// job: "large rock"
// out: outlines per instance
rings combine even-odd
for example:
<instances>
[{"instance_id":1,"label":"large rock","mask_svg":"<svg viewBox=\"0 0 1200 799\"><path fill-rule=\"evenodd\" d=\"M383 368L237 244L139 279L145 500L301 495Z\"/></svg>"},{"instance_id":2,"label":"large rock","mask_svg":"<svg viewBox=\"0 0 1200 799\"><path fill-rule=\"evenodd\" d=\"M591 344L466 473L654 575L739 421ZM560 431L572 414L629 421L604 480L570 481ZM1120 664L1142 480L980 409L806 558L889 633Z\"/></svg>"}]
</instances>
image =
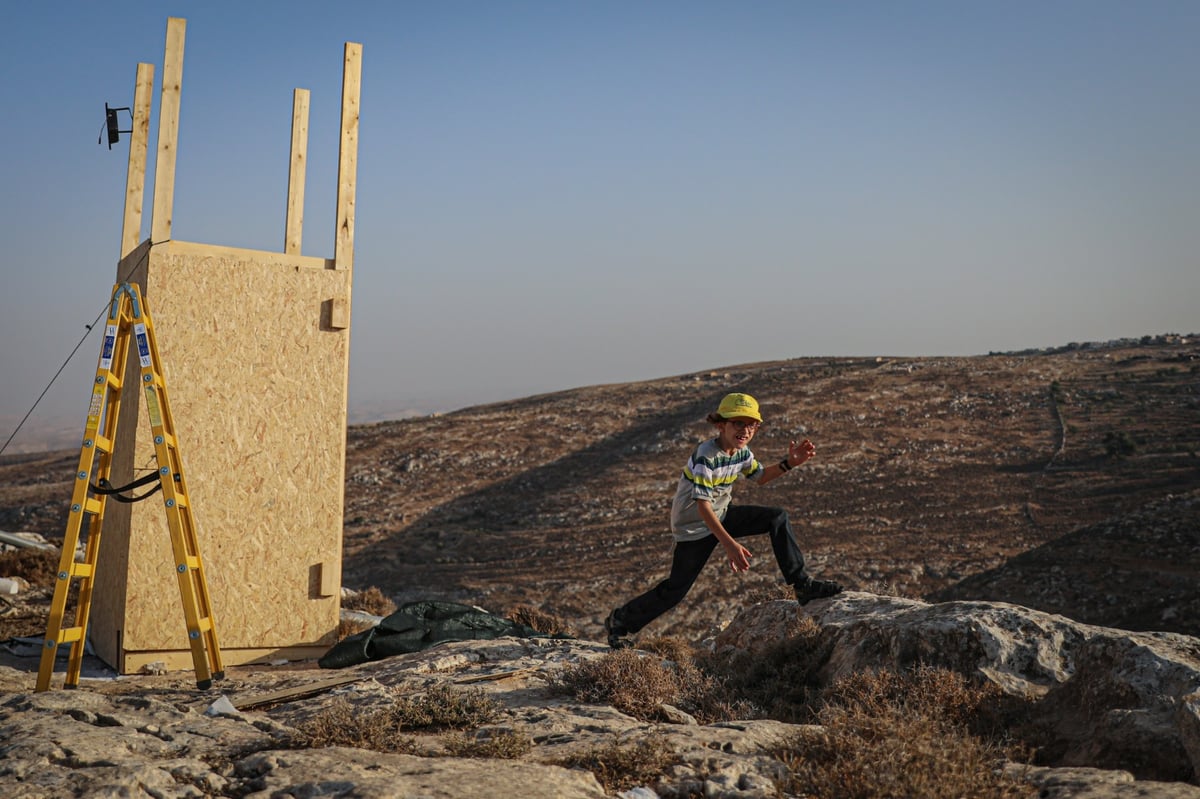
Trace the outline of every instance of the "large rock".
<instances>
[{"instance_id":1,"label":"large rock","mask_svg":"<svg viewBox=\"0 0 1200 799\"><path fill-rule=\"evenodd\" d=\"M1077 623L1067 618L1003 603L969 602L925 603L921 601L850 592L826 601L813 602L801 609L821 627L822 645L830 650L821 674L826 681L864 669L903 670L917 664L937 666L994 683L1010 694L1040 698L1037 708L1057 741L1044 755L1061 764L1125 769L1142 779L1195 781L1200 773L1200 639L1174 633L1136 633ZM715 639L715 647L756 651L795 631L797 604L787 600L749 607Z\"/></svg>"}]
</instances>

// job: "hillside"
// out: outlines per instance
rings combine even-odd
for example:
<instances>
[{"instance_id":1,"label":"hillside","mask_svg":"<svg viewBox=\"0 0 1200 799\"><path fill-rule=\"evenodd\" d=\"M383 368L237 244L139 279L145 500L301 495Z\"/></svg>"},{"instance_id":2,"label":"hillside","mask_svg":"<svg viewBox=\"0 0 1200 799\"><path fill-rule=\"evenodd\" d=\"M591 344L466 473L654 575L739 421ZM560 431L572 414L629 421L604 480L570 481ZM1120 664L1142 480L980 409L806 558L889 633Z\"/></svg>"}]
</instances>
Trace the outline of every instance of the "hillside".
<instances>
[{"instance_id":1,"label":"hillside","mask_svg":"<svg viewBox=\"0 0 1200 799\"><path fill-rule=\"evenodd\" d=\"M394 599L441 598L475 603L497 612L524 603L573 621L580 636L597 637L607 610L664 577L670 549L665 517L676 478L691 447L710 432L702 417L729 391L745 391L759 398L768 422L751 445L761 458L775 460L792 437L811 437L818 449L816 459L767 487L741 487L740 501L787 506L812 570L856 589L912 597L1010 600L1099 624L1200 634L1196 581L1200 536L1195 499L1200 487L1200 347L1190 338L1163 336L1141 341L956 358L803 358L738 366L636 383L582 388L438 415L351 427L348 432L343 582L354 589L376 586ZM0 529L60 537L76 451L0 457ZM715 556L686 602L646 632L702 637L745 602L782 595L767 542L750 540L755 562L749 574L732 575ZM1051 574L1056 590L1043 590Z\"/></svg>"}]
</instances>

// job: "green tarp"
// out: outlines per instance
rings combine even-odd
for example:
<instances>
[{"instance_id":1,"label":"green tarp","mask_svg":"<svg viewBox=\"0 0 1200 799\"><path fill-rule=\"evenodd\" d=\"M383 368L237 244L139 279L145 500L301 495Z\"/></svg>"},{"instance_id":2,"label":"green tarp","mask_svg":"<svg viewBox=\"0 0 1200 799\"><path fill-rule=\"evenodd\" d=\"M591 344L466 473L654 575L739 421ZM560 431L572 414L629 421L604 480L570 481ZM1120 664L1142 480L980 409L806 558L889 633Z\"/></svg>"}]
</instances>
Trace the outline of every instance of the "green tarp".
<instances>
[{"instance_id":1,"label":"green tarp","mask_svg":"<svg viewBox=\"0 0 1200 799\"><path fill-rule=\"evenodd\" d=\"M342 668L395 655L423 650L444 642L500 638L505 636L526 637L550 637L522 624L493 615L479 608L450 602L420 601L405 604L374 627L347 637L335 645L318 660L321 668Z\"/></svg>"}]
</instances>

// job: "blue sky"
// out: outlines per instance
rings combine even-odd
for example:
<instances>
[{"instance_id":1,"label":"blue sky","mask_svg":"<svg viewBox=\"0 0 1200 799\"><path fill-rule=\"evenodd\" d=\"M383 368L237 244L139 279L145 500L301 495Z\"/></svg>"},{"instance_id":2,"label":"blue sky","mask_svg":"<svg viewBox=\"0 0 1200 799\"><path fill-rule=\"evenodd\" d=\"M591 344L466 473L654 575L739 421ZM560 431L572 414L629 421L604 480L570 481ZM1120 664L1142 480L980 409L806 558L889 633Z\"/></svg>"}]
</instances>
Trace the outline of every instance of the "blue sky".
<instances>
[{"instance_id":1,"label":"blue sky","mask_svg":"<svg viewBox=\"0 0 1200 799\"><path fill-rule=\"evenodd\" d=\"M137 62L161 68L167 17L188 19L173 233L180 240L272 250L282 249L292 89L312 91L304 254L331 257L343 43L363 43L363 61L350 397L355 417L441 410L585 385L646 379L746 362L803 356L972 354L1200 328L1200 2L706 2L213 2L21 3L6 9L0 52L7 123L0 165L5 290L1 294L0 441L32 405L105 304L118 255L128 145L98 145L104 105L131 106ZM72 430L82 422L100 342L89 337L39 405L31 424L63 416ZM150 147L158 130L156 84Z\"/></svg>"}]
</instances>

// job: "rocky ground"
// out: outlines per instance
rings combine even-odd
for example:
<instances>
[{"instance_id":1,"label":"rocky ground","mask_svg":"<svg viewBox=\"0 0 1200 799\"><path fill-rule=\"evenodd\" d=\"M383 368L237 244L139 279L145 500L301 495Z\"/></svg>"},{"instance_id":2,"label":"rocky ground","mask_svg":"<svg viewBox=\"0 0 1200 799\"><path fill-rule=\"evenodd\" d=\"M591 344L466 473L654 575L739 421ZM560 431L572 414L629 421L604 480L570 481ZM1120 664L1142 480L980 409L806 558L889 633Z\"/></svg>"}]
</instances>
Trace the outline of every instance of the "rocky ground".
<instances>
[{"instance_id":1,"label":"rocky ground","mask_svg":"<svg viewBox=\"0 0 1200 799\"><path fill-rule=\"evenodd\" d=\"M1200 636L1200 349L1191 338L1155 337L1138 342L959 358L798 359L745 365L639 383L589 387L438 415L351 427L348 436L343 583L353 588L377 587L394 600L443 599L476 604L498 613L523 604L567 620L580 640L598 640L607 610L664 577L670 546L666 517L673 486L689 449L710 432L702 417L730 390L758 396L768 421L751 445L764 461L779 457L790 438L811 437L819 452L813 461L767 487L741 487L737 500L787 506L813 572L871 594L938 601L977 599L1010 602L1105 627ZM77 451L0 456L0 529L61 538ZM784 596L768 547L749 543L756 556L751 572L733 576L714 559L685 603L646 631L699 642L746 606ZM26 576L31 586L14 596L0 596L0 640L43 634L52 583L36 554L0 577Z\"/></svg>"},{"instance_id":2,"label":"rocky ground","mask_svg":"<svg viewBox=\"0 0 1200 799\"><path fill-rule=\"evenodd\" d=\"M792 796L777 789L786 766L774 753L782 741L819 741L822 728L759 718L706 724L665 703L635 717L602 703L580 701L560 689L563 670L603 657L608 648L592 642L534 637L457 642L329 672L301 664L234 669L203 693L183 674L118 677L88 668L78 690L32 693L33 675L26 669L0 665L0 787L13 799L110 796L201 797L417 796L442 799L481 795L578 799L610 795L589 769L572 766L570 758L650 747L667 755L663 765L618 793L626 799L709 797L721 799ZM825 653L822 681L871 669L901 669L919 660L991 682L1013 695L1042 698L1031 720L1053 734L1053 763L1006 762L997 765L1012 783L1031 786L1028 792L1002 794L1047 799L1199 799L1200 787L1189 783L1199 762L1200 641L1186 635L1116 631L1001 603L929 603L855 592L799 608L794 601L781 600L750 606L710 643L714 651L766 652L806 618L822 631L815 646ZM296 732L315 719L341 713L368 727L370 713L437 690L477 691L497 705L496 715L456 736L418 730L396 735L396 751L354 747L295 746ZM455 747L487 747L510 738L527 744L517 756L463 756ZM632 653L659 662L661 655Z\"/></svg>"}]
</instances>

